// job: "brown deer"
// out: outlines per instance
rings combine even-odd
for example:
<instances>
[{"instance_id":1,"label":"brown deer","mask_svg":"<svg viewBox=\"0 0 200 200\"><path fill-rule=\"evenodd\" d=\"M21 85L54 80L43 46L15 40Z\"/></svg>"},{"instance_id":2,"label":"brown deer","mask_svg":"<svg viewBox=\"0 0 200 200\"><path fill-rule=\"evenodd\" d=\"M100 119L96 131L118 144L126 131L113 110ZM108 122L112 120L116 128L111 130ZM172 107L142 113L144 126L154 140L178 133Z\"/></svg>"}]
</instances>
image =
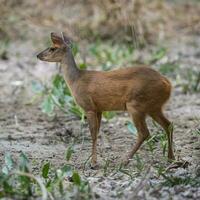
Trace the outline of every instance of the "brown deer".
<instances>
[{"instance_id":1,"label":"brown deer","mask_svg":"<svg viewBox=\"0 0 200 200\"><path fill-rule=\"evenodd\" d=\"M142 144L150 135L145 119L147 115L153 118L157 123L161 125L166 132L168 140L168 159L173 160L175 159L172 146L173 140L172 132L170 128L171 123L164 115L162 110L164 105L170 97L171 87L169 80L156 71L148 67L143 66L139 67L130 67L104 72L106 71L80 70L76 65L71 48L71 40L62 34L60 36L54 33L51 33L51 39L53 43L53 47L48 48L37 55L38 58L43 61L54 62L60 62L63 72L65 80L70 89L73 96L77 104L80 105L85 112L89 125L92 138L92 159L91 166L94 167L97 162L97 155L96 151L97 143L97 138L100 127L101 119L103 111L128 111L134 123L138 133L138 137L136 143L131 150L124 164L128 164L129 161L140 147Z\"/></svg>"}]
</instances>

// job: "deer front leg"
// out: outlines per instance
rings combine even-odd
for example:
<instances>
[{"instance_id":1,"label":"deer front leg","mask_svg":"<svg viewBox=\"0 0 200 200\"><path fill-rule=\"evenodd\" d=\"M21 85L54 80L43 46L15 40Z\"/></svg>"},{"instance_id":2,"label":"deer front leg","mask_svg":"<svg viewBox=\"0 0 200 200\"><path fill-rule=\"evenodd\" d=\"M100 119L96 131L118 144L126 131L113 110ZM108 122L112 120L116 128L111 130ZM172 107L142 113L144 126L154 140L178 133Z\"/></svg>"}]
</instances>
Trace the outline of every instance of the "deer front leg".
<instances>
[{"instance_id":1,"label":"deer front leg","mask_svg":"<svg viewBox=\"0 0 200 200\"><path fill-rule=\"evenodd\" d=\"M97 150L96 152L97 144L97 139L99 128L99 123L97 113L93 111L90 111L86 113L87 118L89 125L89 127L92 139L92 155L91 168L95 168L95 167L97 164Z\"/></svg>"}]
</instances>

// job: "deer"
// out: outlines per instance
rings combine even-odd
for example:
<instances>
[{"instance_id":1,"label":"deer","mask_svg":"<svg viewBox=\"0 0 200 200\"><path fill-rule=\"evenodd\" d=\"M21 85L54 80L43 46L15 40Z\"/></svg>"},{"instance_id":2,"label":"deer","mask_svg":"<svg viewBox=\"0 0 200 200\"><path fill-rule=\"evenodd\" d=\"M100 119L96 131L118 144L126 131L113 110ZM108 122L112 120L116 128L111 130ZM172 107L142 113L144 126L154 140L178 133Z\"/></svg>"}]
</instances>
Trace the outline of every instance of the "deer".
<instances>
[{"instance_id":1,"label":"deer","mask_svg":"<svg viewBox=\"0 0 200 200\"><path fill-rule=\"evenodd\" d=\"M89 125L92 141L91 168L94 169L97 165L97 139L101 124L102 112L107 111L123 111L128 112L137 130L137 139L127 156L123 160L123 164L127 165L146 139L150 138L150 133L147 126L146 117L149 116L163 128L167 135L168 145L168 160L171 161L176 160L173 151L173 131L170 127L173 125L166 117L163 112L163 108L170 97L172 86L169 80L158 72L150 67L145 65L121 68L108 71L82 70L77 67L72 51L71 45L72 43L71 39L64 34L63 33L59 34L53 32L51 35L52 46L44 50L37 55L37 58L43 61L60 63L62 72L65 80L75 101L84 111Z\"/></svg>"}]
</instances>

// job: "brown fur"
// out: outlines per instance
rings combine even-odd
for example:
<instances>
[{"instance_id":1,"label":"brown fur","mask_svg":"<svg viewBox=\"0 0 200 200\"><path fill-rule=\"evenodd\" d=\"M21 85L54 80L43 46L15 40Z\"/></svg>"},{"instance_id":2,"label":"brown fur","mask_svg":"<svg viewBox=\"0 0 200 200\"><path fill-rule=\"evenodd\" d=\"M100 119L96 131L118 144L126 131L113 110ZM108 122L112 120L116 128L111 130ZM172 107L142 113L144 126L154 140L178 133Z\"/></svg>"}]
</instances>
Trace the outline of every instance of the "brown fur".
<instances>
[{"instance_id":1,"label":"brown fur","mask_svg":"<svg viewBox=\"0 0 200 200\"><path fill-rule=\"evenodd\" d=\"M97 137L100 128L101 116L103 111L115 111L119 110L124 111L128 111L132 118L138 132L138 139L135 145L130 152L125 161L126 165L144 141L150 136L145 120L147 115L151 116L154 120L162 126L166 132L168 137L168 159L174 159L174 156L172 148L172 133L169 129L171 123L164 115L162 111L164 105L170 97L171 87L169 80L156 71L146 66L125 68L109 71L107 72L99 71L79 70L75 63L70 47L68 47L69 42L64 36L63 38L53 33L51 34L55 49L56 53L51 53L48 49L40 53L37 57L42 60L54 62L54 57L56 62L60 62L61 64L66 82L70 88L73 95L76 101L85 111L88 121L93 143L92 152L92 165L96 164L97 157L96 153Z\"/></svg>"}]
</instances>

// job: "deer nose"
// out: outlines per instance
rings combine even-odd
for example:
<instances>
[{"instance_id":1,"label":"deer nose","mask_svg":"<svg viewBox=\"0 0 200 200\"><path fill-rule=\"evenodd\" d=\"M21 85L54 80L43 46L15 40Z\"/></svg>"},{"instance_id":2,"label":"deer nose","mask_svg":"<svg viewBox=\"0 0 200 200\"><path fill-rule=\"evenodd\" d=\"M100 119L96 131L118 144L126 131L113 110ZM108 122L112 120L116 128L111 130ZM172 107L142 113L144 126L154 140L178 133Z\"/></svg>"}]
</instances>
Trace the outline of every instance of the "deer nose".
<instances>
[{"instance_id":1,"label":"deer nose","mask_svg":"<svg viewBox=\"0 0 200 200\"><path fill-rule=\"evenodd\" d=\"M42 59L44 57L40 54L41 53L37 54L37 58L40 59Z\"/></svg>"}]
</instances>

